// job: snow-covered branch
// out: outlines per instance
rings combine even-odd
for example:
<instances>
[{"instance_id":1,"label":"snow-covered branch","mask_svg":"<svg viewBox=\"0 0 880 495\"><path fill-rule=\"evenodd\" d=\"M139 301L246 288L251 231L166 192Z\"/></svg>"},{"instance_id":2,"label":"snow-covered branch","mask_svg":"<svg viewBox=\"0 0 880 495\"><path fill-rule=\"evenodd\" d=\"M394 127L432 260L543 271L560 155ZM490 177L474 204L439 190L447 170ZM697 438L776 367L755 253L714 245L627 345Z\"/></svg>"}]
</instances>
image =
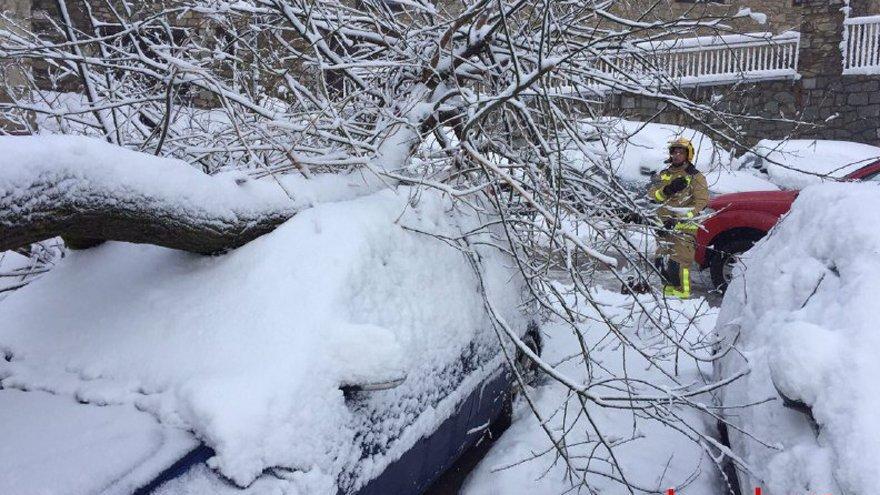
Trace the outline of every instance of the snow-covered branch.
<instances>
[{"instance_id":1,"label":"snow-covered branch","mask_svg":"<svg viewBox=\"0 0 880 495\"><path fill-rule=\"evenodd\" d=\"M276 187L252 181L236 182L235 178L207 176L183 162L156 158L104 144L91 139L70 137L1 137L0 155L4 156L5 165L0 170L0 251L6 251L58 236L77 239L110 240L152 244L199 253L217 253L238 247L272 230L295 214L298 207Z\"/></svg>"}]
</instances>

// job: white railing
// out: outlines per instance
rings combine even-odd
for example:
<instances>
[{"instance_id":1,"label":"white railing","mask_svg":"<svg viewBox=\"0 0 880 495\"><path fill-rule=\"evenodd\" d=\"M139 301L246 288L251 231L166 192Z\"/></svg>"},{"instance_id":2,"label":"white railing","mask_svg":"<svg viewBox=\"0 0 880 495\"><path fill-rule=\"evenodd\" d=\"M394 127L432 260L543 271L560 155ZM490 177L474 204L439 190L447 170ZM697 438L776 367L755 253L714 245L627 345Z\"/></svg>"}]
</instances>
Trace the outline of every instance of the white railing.
<instances>
[{"instance_id":1,"label":"white railing","mask_svg":"<svg viewBox=\"0 0 880 495\"><path fill-rule=\"evenodd\" d=\"M681 85L686 85L792 78L797 77L797 69L800 34L796 32L787 32L779 35L767 33L704 37L638 44L632 53L600 61L599 69L610 74L620 72L639 75L641 79L648 78L661 83L665 82Z\"/></svg>"},{"instance_id":2,"label":"white railing","mask_svg":"<svg viewBox=\"0 0 880 495\"><path fill-rule=\"evenodd\" d=\"M592 66L592 75L584 86L597 91L621 89L619 84L625 85L628 80L651 86L684 86L706 84L723 84L747 81L791 79L799 77L797 72L800 32L786 32L778 35L770 33L753 33L738 35L711 36L636 43L622 53L596 58L583 65ZM570 81L560 81L554 85L559 91L573 91Z\"/></svg>"},{"instance_id":3,"label":"white railing","mask_svg":"<svg viewBox=\"0 0 880 495\"><path fill-rule=\"evenodd\" d=\"M679 40L673 43L665 42L665 46L656 51L656 63L663 75L682 85L710 82L735 82L744 80L777 79L797 76L798 51L800 34L795 32L790 32L775 36L765 33L758 33L751 35L737 35Z\"/></svg>"},{"instance_id":4,"label":"white railing","mask_svg":"<svg viewBox=\"0 0 880 495\"><path fill-rule=\"evenodd\" d=\"M847 18L844 22L844 37L842 45L843 55L843 74L880 74L880 16L861 17Z\"/></svg>"}]
</instances>

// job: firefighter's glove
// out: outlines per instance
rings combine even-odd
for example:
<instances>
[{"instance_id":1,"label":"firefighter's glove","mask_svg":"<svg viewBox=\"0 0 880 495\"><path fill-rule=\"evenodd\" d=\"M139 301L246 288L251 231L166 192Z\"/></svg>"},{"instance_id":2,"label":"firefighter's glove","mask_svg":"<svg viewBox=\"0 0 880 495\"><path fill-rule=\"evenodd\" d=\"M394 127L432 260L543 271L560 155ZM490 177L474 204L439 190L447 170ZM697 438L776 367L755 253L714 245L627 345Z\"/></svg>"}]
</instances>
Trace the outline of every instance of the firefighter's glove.
<instances>
[{"instance_id":1,"label":"firefighter's glove","mask_svg":"<svg viewBox=\"0 0 880 495\"><path fill-rule=\"evenodd\" d=\"M639 214L635 212L630 212L622 215L622 222L630 224L645 224L646 222L644 217Z\"/></svg>"},{"instance_id":2,"label":"firefighter's glove","mask_svg":"<svg viewBox=\"0 0 880 495\"><path fill-rule=\"evenodd\" d=\"M688 184L687 180L683 177L677 177L664 187L662 191L664 196L669 197L677 194L682 191L686 188Z\"/></svg>"}]
</instances>

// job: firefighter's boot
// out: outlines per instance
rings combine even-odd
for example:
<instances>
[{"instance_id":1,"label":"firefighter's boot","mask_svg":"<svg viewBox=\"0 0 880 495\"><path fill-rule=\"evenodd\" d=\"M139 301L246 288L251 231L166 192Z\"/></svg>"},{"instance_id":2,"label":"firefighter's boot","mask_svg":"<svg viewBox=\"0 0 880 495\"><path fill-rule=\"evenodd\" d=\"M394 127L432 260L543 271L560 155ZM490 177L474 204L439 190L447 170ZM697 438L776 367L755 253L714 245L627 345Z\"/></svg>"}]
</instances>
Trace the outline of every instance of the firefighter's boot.
<instances>
[{"instance_id":1,"label":"firefighter's boot","mask_svg":"<svg viewBox=\"0 0 880 495\"><path fill-rule=\"evenodd\" d=\"M674 297L680 299L689 299L691 294L690 285L690 272L689 268L679 268L677 265L677 280L674 281L679 283L675 285L671 283L668 285L664 285L663 289L665 297Z\"/></svg>"}]
</instances>

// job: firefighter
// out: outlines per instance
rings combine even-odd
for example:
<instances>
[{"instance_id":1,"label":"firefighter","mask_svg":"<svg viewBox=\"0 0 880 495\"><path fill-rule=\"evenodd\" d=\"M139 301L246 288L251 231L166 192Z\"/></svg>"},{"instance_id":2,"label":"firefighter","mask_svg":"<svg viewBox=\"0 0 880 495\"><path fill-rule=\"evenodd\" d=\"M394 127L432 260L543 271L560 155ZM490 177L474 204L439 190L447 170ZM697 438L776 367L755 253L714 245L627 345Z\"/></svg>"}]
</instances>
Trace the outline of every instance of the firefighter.
<instances>
[{"instance_id":1,"label":"firefighter","mask_svg":"<svg viewBox=\"0 0 880 495\"><path fill-rule=\"evenodd\" d=\"M669 143L669 158L666 162L670 166L654 176L649 192L650 199L659 204L658 217L663 223L663 229L658 231L658 245L655 262L663 280L664 295L684 299L690 298L690 267L694 259L695 251L695 236L700 223L696 218L708 203L708 188L706 178L694 167L695 150L689 139L679 138Z\"/></svg>"}]
</instances>

